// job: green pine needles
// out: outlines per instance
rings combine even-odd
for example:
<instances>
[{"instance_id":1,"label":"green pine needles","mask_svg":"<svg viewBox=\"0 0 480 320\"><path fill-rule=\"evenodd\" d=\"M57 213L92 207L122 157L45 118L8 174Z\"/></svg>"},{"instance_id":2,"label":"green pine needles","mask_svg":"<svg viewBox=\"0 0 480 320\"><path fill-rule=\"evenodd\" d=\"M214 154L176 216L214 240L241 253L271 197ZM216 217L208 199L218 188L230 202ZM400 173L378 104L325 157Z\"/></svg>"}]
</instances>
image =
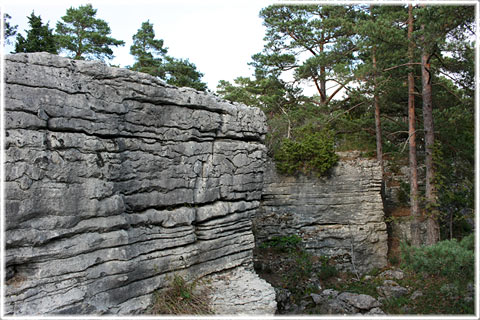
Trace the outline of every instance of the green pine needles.
<instances>
[{"instance_id":1,"label":"green pine needles","mask_svg":"<svg viewBox=\"0 0 480 320\"><path fill-rule=\"evenodd\" d=\"M333 134L328 130L315 130L312 125L307 125L294 130L294 134L292 139L285 138L281 141L278 149L274 154L277 170L281 173L291 175L298 173L302 173L306 175L313 173L319 176L325 175L338 161L338 156L335 154Z\"/></svg>"},{"instance_id":2,"label":"green pine needles","mask_svg":"<svg viewBox=\"0 0 480 320\"><path fill-rule=\"evenodd\" d=\"M409 246L404 243L401 244L401 255L404 268L412 270L418 273L425 273L430 275L443 276L447 278L453 283L466 284L474 281L475 269L474 234L470 234L461 240L460 242L455 239L441 241L432 246L417 247L419 248Z\"/></svg>"}]
</instances>

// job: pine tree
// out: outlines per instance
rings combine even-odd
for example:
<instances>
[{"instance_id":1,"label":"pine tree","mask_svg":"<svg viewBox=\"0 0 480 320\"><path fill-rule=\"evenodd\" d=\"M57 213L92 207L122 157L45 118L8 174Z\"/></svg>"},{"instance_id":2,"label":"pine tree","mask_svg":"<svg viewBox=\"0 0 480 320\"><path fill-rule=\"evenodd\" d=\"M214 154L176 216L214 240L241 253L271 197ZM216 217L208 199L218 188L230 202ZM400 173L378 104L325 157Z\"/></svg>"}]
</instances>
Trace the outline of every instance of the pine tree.
<instances>
[{"instance_id":1,"label":"pine tree","mask_svg":"<svg viewBox=\"0 0 480 320\"><path fill-rule=\"evenodd\" d=\"M207 87L206 83L202 82L201 79L204 74L196 70L196 66L187 59L178 59L170 57L166 57L166 63L162 67L163 73L165 74L164 78L167 83L177 86L184 87L190 87L200 91L206 91Z\"/></svg>"},{"instance_id":2,"label":"pine tree","mask_svg":"<svg viewBox=\"0 0 480 320\"><path fill-rule=\"evenodd\" d=\"M426 245L432 245L440 240L440 232L437 189L438 180L434 158L436 146L434 121L433 86L436 71L432 66L432 59L437 58L441 63L442 48L448 44L450 36L455 37L459 40L464 37L465 29L471 25L474 19L474 12L473 7L463 6L452 7L450 6L427 6L423 5L418 11L421 27L419 34L420 44L422 50L421 55L422 77L422 97L425 143L426 189L425 193L427 214L427 232Z\"/></svg>"},{"instance_id":3,"label":"pine tree","mask_svg":"<svg viewBox=\"0 0 480 320\"><path fill-rule=\"evenodd\" d=\"M413 15L413 7L410 3L408 6L408 56L409 62L408 85L408 119L409 127L408 131L409 135L409 158L410 180L410 201L411 215L413 219L411 226L412 241L412 245L417 247L421 245L421 237L420 233L421 215L419 207L418 179L417 170L416 142L415 115L415 91L414 70L413 66L414 60L415 43L413 37L414 24Z\"/></svg>"},{"instance_id":4,"label":"pine tree","mask_svg":"<svg viewBox=\"0 0 480 320\"><path fill-rule=\"evenodd\" d=\"M11 19L11 16L9 14L5 13L3 16L4 28L4 40L5 40L4 44L10 44L10 39L8 38L15 36L17 32L18 25L11 25L9 21L7 20Z\"/></svg>"},{"instance_id":5,"label":"pine tree","mask_svg":"<svg viewBox=\"0 0 480 320\"><path fill-rule=\"evenodd\" d=\"M113 58L112 46L120 46L124 45L124 41L115 39L109 36L111 32L110 28L104 20L95 18L97 10L93 8L91 4L87 4L76 8L71 7L66 11L66 15L61 18L64 22L57 22L56 31L58 38L60 49L67 52L71 58L79 60L89 59L95 59L104 60Z\"/></svg>"},{"instance_id":6,"label":"pine tree","mask_svg":"<svg viewBox=\"0 0 480 320\"><path fill-rule=\"evenodd\" d=\"M152 24L148 21L143 22L141 27L133 37L133 44L130 48L130 52L134 57L136 61L130 68L132 70L147 73L156 76L164 77L166 75L162 72L161 67L168 49L163 47L164 43L163 39L155 39L155 33Z\"/></svg>"},{"instance_id":7,"label":"pine tree","mask_svg":"<svg viewBox=\"0 0 480 320\"><path fill-rule=\"evenodd\" d=\"M24 52L22 53L31 52L47 52L55 54L58 52L56 39L53 33L53 29L49 29L49 24L43 25L40 15L36 16L32 10L31 14L28 18L28 22L30 26L30 30L26 30L26 39L20 34L17 35L17 41L15 47L15 52L17 53Z\"/></svg>"},{"instance_id":8,"label":"pine tree","mask_svg":"<svg viewBox=\"0 0 480 320\"><path fill-rule=\"evenodd\" d=\"M321 105L328 104L334 96L347 86L351 78L349 77L356 47L354 42L353 31L356 14L353 6L319 6L315 5L295 6L279 6L273 5L262 10L260 14L267 29L265 38L267 42L263 52L253 56L256 68L261 68L273 74L279 74L293 70L295 82L307 82L316 86ZM327 92L327 83L335 83L335 89L332 93ZM301 52L309 55L307 57L301 56Z\"/></svg>"},{"instance_id":9,"label":"pine tree","mask_svg":"<svg viewBox=\"0 0 480 320\"><path fill-rule=\"evenodd\" d=\"M201 81L203 74L197 70L195 65L188 60L178 59L167 55L168 49L163 47L165 42L161 39L155 39L155 32L152 24L148 21L143 22L141 27L132 38L134 40L133 44L130 48L130 52L134 57L136 61L130 68L132 70L147 73L160 78L172 85L190 87L202 91L207 91L207 85Z\"/></svg>"},{"instance_id":10,"label":"pine tree","mask_svg":"<svg viewBox=\"0 0 480 320\"><path fill-rule=\"evenodd\" d=\"M371 97L370 101L373 106L374 114L375 139L377 159L381 165L383 173L383 143L384 137L381 118L386 116L393 117L397 116L398 108L392 108L392 103L388 101L393 87L400 85L397 79L399 71L396 67L392 68L392 64L402 63L402 57L405 51L402 47L404 40L403 30L398 27L404 19L402 12L397 8L371 5L367 7L357 5L357 23L353 29L356 34L357 62L352 63L356 65L353 70L358 87L352 91L365 97ZM394 72L398 74L392 76Z\"/></svg>"}]
</instances>

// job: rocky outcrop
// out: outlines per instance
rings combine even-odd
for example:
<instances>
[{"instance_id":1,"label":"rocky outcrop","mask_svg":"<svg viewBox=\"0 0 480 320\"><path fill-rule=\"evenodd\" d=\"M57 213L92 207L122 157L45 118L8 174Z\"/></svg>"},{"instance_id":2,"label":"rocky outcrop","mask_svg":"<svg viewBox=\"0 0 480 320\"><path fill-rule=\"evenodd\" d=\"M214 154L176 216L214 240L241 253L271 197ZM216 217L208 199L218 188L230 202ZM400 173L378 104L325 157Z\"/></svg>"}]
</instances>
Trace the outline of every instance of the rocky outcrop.
<instances>
[{"instance_id":1,"label":"rocky outcrop","mask_svg":"<svg viewBox=\"0 0 480 320\"><path fill-rule=\"evenodd\" d=\"M262 190L265 148L262 141L266 132L265 117L259 109L224 102L211 95L184 88L172 87L148 75L110 67L98 62L75 61L44 53L7 55L5 66L5 225L7 281L5 295L5 313L11 315L48 314L127 314L143 312L149 303L153 292L166 286L172 275L180 271L188 280L243 265L251 266L254 239L251 228L251 218L257 211Z\"/></svg>"},{"instance_id":2,"label":"rocky outcrop","mask_svg":"<svg viewBox=\"0 0 480 320\"><path fill-rule=\"evenodd\" d=\"M342 292L332 289L328 289L322 290L318 293L312 293L303 297L300 302L300 306L290 305L290 293L285 289L276 289L279 294L277 294L277 302L279 307L279 311L285 314L311 314L313 313L321 315L386 315L381 309L382 303L370 295L347 292Z\"/></svg>"},{"instance_id":3,"label":"rocky outcrop","mask_svg":"<svg viewBox=\"0 0 480 320\"><path fill-rule=\"evenodd\" d=\"M259 278L255 272L241 267L204 277L208 289L207 292L210 292L210 305L215 314L232 315L263 315L268 314L273 315L277 310L277 304L275 298L275 291L269 283Z\"/></svg>"},{"instance_id":4,"label":"rocky outcrop","mask_svg":"<svg viewBox=\"0 0 480 320\"><path fill-rule=\"evenodd\" d=\"M381 196L381 173L379 164L374 160L358 158L347 154L341 154L341 159L326 178L321 178L302 176L282 176L276 172L275 165L271 162L267 163L261 208L254 219L254 228L257 242L261 243L270 237L296 234L300 236L306 249L312 253L336 258L338 269L365 272L375 267L380 268L387 264L387 235Z\"/></svg>"},{"instance_id":5,"label":"rocky outcrop","mask_svg":"<svg viewBox=\"0 0 480 320\"><path fill-rule=\"evenodd\" d=\"M317 308L321 314L352 314L359 315L363 314L370 315L379 315L386 314L379 308L383 305L371 296L365 294L361 294L346 292L341 293L332 289L328 289L318 294L311 294L311 297Z\"/></svg>"}]
</instances>

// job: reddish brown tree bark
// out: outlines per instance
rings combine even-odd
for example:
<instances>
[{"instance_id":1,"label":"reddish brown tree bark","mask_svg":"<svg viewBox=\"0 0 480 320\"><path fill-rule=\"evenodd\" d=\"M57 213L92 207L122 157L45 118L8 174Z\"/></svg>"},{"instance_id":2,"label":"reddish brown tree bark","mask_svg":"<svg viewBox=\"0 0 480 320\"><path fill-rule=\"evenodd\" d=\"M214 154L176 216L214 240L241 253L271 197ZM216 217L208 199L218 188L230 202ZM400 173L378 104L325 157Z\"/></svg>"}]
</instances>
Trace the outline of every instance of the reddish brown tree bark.
<instances>
[{"instance_id":1,"label":"reddish brown tree bark","mask_svg":"<svg viewBox=\"0 0 480 320\"><path fill-rule=\"evenodd\" d=\"M431 56L427 50L425 44L423 44L422 59L421 57L422 67L422 90L423 112L424 121L425 143L426 186L425 197L426 197L427 223L427 230L426 245L432 245L439 241L439 235L440 237L437 209L437 201L435 183L435 170L433 158L434 146L435 141L434 136L433 108L432 95L432 76L430 62L430 58Z\"/></svg>"},{"instance_id":2,"label":"reddish brown tree bark","mask_svg":"<svg viewBox=\"0 0 480 320\"><path fill-rule=\"evenodd\" d=\"M421 214L419 208L418 185L416 146L415 114L415 99L414 82L413 65L409 65L408 82L408 111L409 133L409 157L410 179L410 197L411 215L413 218L411 225L412 243L413 246L420 246L421 244L420 228L421 218ZM413 8L411 4L408 7L408 53L409 63L412 64L414 59L414 48L415 44L413 40Z\"/></svg>"}]
</instances>

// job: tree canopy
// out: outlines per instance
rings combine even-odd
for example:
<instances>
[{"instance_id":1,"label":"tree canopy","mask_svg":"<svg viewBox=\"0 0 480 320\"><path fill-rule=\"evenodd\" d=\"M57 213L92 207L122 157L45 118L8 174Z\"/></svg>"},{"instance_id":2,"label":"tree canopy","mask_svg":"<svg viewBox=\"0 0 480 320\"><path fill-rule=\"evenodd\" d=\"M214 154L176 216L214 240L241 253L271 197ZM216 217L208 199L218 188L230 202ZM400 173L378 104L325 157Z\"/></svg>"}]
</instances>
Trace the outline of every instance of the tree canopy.
<instances>
[{"instance_id":1,"label":"tree canopy","mask_svg":"<svg viewBox=\"0 0 480 320\"><path fill-rule=\"evenodd\" d=\"M11 25L9 21L7 20L11 19L11 17L8 13L4 13L3 15L4 31L4 37L5 43L9 44L10 43L10 39L8 38L15 36L17 32L18 25Z\"/></svg>"},{"instance_id":2,"label":"tree canopy","mask_svg":"<svg viewBox=\"0 0 480 320\"><path fill-rule=\"evenodd\" d=\"M31 14L28 18L28 22L30 26L30 30L26 30L26 39L20 33L17 35L15 47L15 52L43 52L41 51L57 54L58 49L57 46L57 42L53 33L53 29L49 29L49 22L45 25L42 23L41 16L36 16L32 10Z\"/></svg>"},{"instance_id":3,"label":"tree canopy","mask_svg":"<svg viewBox=\"0 0 480 320\"><path fill-rule=\"evenodd\" d=\"M164 43L163 39L155 39L155 33L152 25L148 20L142 23L141 27L133 37L133 44L130 48L130 52L136 61L130 68L132 70L146 73L157 76L164 76L160 69L168 49L163 47Z\"/></svg>"},{"instance_id":4,"label":"tree canopy","mask_svg":"<svg viewBox=\"0 0 480 320\"><path fill-rule=\"evenodd\" d=\"M66 11L66 15L61 18L63 21L57 22L56 31L60 49L66 52L71 58L79 60L88 60L95 59L104 60L113 58L112 46L120 46L124 45L124 41L110 37L111 31L107 22L101 19L95 18L97 10L93 8L91 4L87 4L76 8L71 7Z\"/></svg>"},{"instance_id":5,"label":"tree canopy","mask_svg":"<svg viewBox=\"0 0 480 320\"><path fill-rule=\"evenodd\" d=\"M196 66L187 59L178 59L167 55L168 48L164 47L164 41L161 39L156 39L155 36L154 26L148 20L142 23L141 27L133 37L133 43L130 49L130 53L135 57L135 63L129 67L132 70L147 73L160 78L164 80L168 83L177 86L184 86L194 88L198 90L204 91L208 88L205 83L201 81L203 74L196 69Z\"/></svg>"},{"instance_id":6,"label":"tree canopy","mask_svg":"<svg viewBox=\"0 0 480 320\"><path fill-rule=\"evenodd\" d=\"M419 165L426 167L436 191L432 197L425 189L425 184L421 184L418 198L422 216L439 221L442 237L460 232L468 213L473 213L474 131L474 54L475 40L474 6L414 6L413 13L411 60L409 53L408 26L408 6L343 5L335 6L311 5L272 5L261 10L260 15L266 28L264 50L253 55L250 64L255 68L252 77L237 77L233 83L220 80L216 92L227 99L262 108L267 115L269 126L267 144L272 157L285 149L284 139L289 139L291 145L317 133L333 132L336 151L356 149L399 166L408 164L410 136L415 131L415 148ZM409 132L408 116L412 111L415 115L414 122L416 129ZM436 133L433 142L424 143L430 131ZM412 81L410 99L407 79L410 72ZM430 84L431 99L426 99L425 89ZM306 86L314 87L315 93L307 95ZM409 100L413 101L413 110L408 110ZM426 179L423 172L418 179ZM427 58L422 63L422 54ZM435 120L428 124L429 117Z\"/></svg>"}]
</instances>

